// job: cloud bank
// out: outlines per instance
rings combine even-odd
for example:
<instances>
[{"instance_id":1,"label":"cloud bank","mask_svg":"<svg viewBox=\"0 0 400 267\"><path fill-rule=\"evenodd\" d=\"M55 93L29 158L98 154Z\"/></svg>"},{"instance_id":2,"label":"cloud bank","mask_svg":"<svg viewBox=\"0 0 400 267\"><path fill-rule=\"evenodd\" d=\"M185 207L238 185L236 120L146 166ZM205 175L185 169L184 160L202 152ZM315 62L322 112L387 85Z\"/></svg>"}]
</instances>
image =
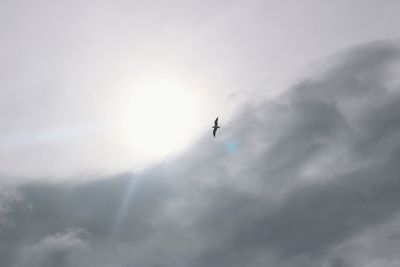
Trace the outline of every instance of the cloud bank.
<instances>
[{"instance_id":1,"label":"cloud bank","mask_svg":"<svg viewBox=\"0 0 400 267\"><path fill-rule=\"evenodd\" d=\"M36 182L22 185L12 191L4 189L0 197L0 252L1 266L177 266L280 266L284 267L313 266L335 267L354 266L399 266L400 260L395 249L400 245L400 176L400 85L396 75L399 65L400 48L389 42L377 42L358 46L336 56L328 69L301 81L289 91L273 101L257 103L249 102L229 125L224 125L224 132L218 142L205 137L179 157L136 174L129 173L82 184Z\"/></svg>"}]
</instances>

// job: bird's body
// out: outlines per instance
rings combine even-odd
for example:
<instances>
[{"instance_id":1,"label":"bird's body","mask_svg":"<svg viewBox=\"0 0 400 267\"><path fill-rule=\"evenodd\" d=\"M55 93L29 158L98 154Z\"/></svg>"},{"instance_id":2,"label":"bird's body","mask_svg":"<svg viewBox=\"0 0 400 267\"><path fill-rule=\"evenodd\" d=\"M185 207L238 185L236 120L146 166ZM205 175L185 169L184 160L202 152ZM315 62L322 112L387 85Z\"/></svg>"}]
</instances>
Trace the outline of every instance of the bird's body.
<instances>
[{"instance_id":1,"label":"bird's body","mask_svg":"<svg viewBox=\"0 0 400 267\"><path fill-rule=\"evenodd\" d=\"M212 127L213 129L213 135L215 139L216 132L218 128L220 128L218 125L218 116L214 122L214 126Z\"/></svg>"}]
</instances>

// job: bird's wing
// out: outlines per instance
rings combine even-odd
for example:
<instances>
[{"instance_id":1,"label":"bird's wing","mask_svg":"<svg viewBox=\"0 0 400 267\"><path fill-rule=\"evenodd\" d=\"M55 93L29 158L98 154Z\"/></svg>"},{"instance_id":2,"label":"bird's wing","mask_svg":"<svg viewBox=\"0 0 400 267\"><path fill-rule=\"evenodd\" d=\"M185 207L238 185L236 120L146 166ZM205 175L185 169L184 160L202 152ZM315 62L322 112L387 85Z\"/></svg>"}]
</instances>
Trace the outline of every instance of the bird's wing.
<instances>
[{"instance_id":1,"label":"bird's wing","mask_svg":"<svg viewBox=\"0 0 400 267\"><path fill-rule=\"evenodd\" d=\"M220 117L217 117L214 123L215 126L218 126L218 118Z\"/></svg>"},{"instance_id":2,"label":"bird's wing","mask_svg":"<svg viewBox=\"0 0 400 267\"><path fill-rule=\"evenodd\" d=\"M217 129L218 128L214 128L213 133L214 138L215 137Z\"/></svg>"}]
</instances>

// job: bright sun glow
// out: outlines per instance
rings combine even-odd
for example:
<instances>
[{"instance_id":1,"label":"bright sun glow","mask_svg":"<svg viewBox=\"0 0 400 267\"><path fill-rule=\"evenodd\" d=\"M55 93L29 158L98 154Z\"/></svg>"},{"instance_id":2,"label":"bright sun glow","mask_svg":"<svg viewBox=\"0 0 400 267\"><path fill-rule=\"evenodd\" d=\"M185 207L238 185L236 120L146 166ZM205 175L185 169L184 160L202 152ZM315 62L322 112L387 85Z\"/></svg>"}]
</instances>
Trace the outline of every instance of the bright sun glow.
<instances>
[{"instance_id":1,"label":"bright sun glow","mask_svg":"<svg viewBox=\"0 0 400 267\"><path fill-rule=\"evenodd\" d=\"M196 127L196 119L199 110L198 101L189 88L169 80L153 80L144 82L133 88L127 100L126 98L127 107L124 112L123 121L124 143L128 145L128 149L136 156L139 156L140 160L154 159L166 156L171 153L176 152L185 147L195 135Z\"/></svg>"}]
</instances>

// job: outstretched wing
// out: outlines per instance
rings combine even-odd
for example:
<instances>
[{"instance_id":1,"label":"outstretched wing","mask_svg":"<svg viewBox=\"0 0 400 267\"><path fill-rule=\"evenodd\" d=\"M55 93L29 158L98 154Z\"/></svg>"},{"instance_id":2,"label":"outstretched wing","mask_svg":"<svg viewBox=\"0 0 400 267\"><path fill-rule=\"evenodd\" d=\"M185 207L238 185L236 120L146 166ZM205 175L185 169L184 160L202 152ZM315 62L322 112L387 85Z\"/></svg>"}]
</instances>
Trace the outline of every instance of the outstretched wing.
<instances>
[{"instance_id":1,"label":"outstretched wing","mask_svg":"<svg viewBox=\"0 0 400 267\"><path fill-rule=\"evenodd\" d=\"M214 128L213 133L214 138L215 137L217 129L218 128Z\"/></svg>"},{"instance_id":2,"label":"outstretched wing","mask_svg":"<svg viewBox=\"0 0 400 267\"><path fill-rule=\"evenodd\" d=\"M214 123L214 126L217 127L218 125L218 118L220 117L217 117Z\"/></svg>"}]
</instances>

